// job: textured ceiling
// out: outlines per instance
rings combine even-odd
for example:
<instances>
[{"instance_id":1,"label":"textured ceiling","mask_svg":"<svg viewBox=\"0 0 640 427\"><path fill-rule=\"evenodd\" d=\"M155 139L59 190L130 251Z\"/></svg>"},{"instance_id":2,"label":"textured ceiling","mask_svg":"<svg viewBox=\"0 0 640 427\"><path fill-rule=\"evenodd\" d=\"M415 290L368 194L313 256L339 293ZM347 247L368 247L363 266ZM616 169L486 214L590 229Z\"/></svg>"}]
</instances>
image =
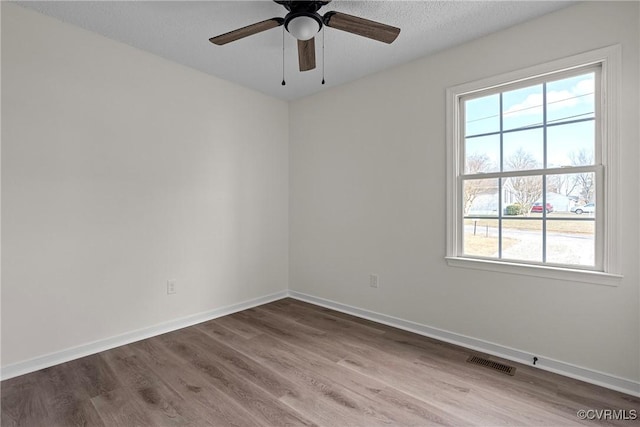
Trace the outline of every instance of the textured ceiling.
<instances>
[{"instance_id":1,"label":"textured ceiling","mask_svg":"<svg viewBox=\"0 0 640 427\"><path fill-rule=\"evenodd\" d=\"M400 27L402 31L395 42L389 45L330 28L325 31L325 65L326 85L322 86L322 33L316 39L317 69L301 73L297 70L296 40L287 33L285 39L285 74L287 85L282 87L282 27L266 31L223 46L216 46L207 41L210 37L273 17L282 17L287 13L283 7L269 0L256 1L70 1L20 2L19 4L176 62L285 100L296 99L429 54L531 19L572 4L566 1L360 1L336 0L321 9L321 14L334 10Z\"/></svg>"}]
</instances>

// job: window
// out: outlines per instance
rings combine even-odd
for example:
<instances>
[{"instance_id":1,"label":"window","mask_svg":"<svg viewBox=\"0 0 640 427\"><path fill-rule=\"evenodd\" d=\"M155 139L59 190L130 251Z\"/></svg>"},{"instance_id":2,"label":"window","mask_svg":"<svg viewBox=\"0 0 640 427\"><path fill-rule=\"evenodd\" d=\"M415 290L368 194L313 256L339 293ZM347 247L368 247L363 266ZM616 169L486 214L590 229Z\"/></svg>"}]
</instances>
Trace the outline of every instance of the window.
<instances>
[{"instance_id":1,"label":"window","mask_svg":"<svg viewBox=\"0 0 640 427\"><path fill-rule=\"evenodd\" d=\"M508 75L448 89L448 160L450 168L448 179L448 260L451 265L614 284L618 280L616 258L617 172L615 131L614 76L619 51L614 46Z\"/></svg>"}]
</instances>

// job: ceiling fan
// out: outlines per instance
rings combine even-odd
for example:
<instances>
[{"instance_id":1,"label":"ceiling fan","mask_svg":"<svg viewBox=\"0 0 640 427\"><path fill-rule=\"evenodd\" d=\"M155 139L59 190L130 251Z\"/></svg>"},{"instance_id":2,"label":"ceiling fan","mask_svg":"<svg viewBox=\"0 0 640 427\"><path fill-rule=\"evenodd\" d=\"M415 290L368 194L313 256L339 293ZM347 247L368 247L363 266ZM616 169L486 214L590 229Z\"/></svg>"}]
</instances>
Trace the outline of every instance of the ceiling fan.
<instances>
[{"instance_id":1,"label":"ceiling fan","mask_svg":"<svg viewBox=\"0 0 640 427\"><path fill-rule=\"evenodd\" d=\"M333 28L390 44L396 39L400 32L399 28L343 13L332 11L325 13L322 17L317 11L332 0L322 1L273 0L283 6L289 11L284 18L276 17L247 26L209 39L212 44L222 45L274 28L284 25L285 29L297 39L299 64L300 71L307 71L316 68L315 49L315 36L324 25Z\"/></svg>"}]
</instances>

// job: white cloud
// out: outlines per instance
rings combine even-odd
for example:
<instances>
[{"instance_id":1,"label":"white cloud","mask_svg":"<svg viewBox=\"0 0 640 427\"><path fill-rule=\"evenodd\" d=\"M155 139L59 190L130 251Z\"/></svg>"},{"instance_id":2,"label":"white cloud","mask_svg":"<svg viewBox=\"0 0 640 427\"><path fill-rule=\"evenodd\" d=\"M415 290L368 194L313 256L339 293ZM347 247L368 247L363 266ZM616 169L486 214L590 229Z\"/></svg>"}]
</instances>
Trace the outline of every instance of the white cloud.
<instances>
[{"instance_id":1,"label":"white cloud","mask_svg":"<svg viewBox=\"0 0 640 427\"><path fill-rule=\"evenodd\" d=\"M591 93L593 93L595 89L595 82L593 78L588 78L578 82L574 88L573 92L577 95Z\"/></svg>"},{"instance_id":2,"label":"white cloud","mask_svg":"<svg viewBox=\"0 0 640 427\"><path fill-rule=\"evenodd\" d=\"M547 101L549 109L556 110L563 108L569 108L588 101L589 97L580 97L583 95L593 93L594 89L594 78L588 77L575 84L572 88L559 91L551 91L547 92ZM542 115L542 110L543 98L542 93L535 93L527 96L523 102L513 105L505 112L505 116L514 117L524 115Z\"/></svg>"},{"instance_id":3,"label":"white cloud","mask_svg":"<svg viewBox=\"0 0 640 427\"><path fill-rule=\"evenodd\" d=\"M523 115L542 115L542 109L543 97L541 93L537 93L528 95L522 103L515 104L505 111L504 115L507 116L508 115L512 117Z\"/></svg>"}]
</instances>

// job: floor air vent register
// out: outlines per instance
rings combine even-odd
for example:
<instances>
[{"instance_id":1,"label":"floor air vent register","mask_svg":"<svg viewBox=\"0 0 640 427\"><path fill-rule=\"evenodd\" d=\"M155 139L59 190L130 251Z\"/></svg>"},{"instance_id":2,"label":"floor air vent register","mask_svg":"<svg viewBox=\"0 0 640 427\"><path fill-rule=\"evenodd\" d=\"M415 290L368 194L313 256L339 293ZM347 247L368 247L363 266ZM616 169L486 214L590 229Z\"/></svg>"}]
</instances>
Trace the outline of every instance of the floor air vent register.
<instances>
[{"instance_id":1,"label":"floor air vent register","mask_svg":"<svg viewBox=\"0 0 640 427\"><path fill-rule=\"evenodd\" d=\"M515 374L516 368L511 366L500 363L484 358L477 356L471 355L467 360L467 362L485 367L512 376Z\"/></svg>"}]
</instances>

